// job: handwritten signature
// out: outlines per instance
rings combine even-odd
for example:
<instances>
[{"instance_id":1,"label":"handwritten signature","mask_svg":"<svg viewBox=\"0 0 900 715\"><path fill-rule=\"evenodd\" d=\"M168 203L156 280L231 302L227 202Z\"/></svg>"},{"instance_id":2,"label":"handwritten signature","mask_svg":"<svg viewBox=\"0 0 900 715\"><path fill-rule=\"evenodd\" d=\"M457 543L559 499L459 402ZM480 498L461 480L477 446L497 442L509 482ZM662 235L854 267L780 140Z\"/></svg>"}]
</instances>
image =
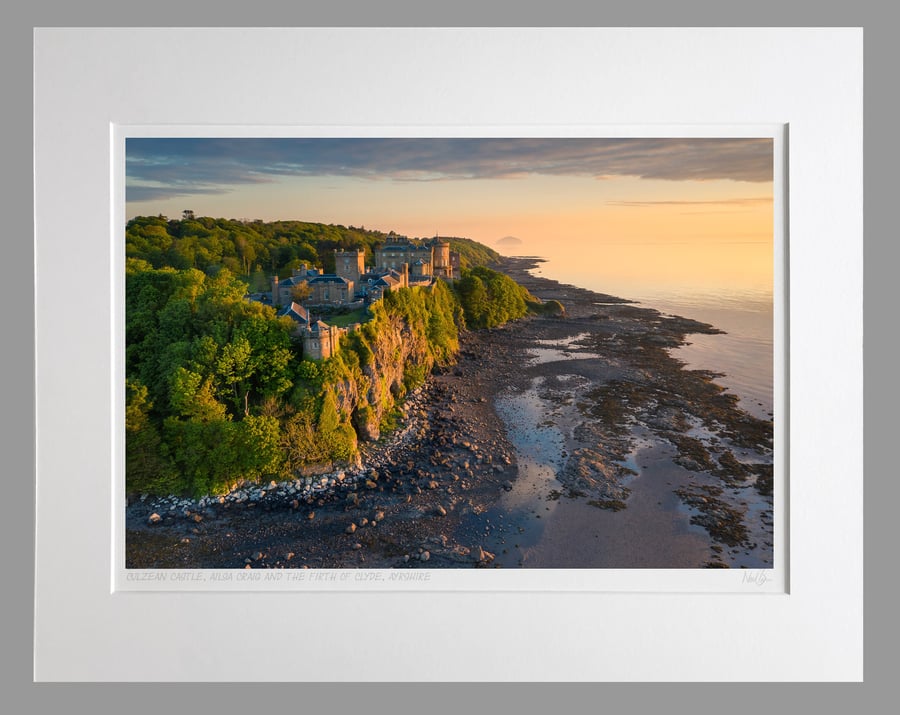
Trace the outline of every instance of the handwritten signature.
<instances>
[{"instance_id":1,"label":"handwritten signature","mask_svg":"<svg viewBox=\"0 0 900 715\"><path fill-rule=\"evenodd\" d=\"M742 584L754 584L760 588L772 579L767 575L765 571L757 570L748 570L742 572Z\"/></svg>"}]
</instances>

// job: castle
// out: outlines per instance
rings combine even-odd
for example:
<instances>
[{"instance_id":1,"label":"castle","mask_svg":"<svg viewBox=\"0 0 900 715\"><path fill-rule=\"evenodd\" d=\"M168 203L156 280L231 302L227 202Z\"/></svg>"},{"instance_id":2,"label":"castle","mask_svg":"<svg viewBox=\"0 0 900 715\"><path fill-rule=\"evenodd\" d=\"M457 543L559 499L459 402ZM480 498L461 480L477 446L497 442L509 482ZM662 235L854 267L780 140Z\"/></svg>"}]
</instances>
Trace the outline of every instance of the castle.
<instances>
[{"instance_id":1,"label":"castle","mask_svg":"<svg viewBox=\"0 0 900 715\"><path fill-rule=\"evenodd\" d=\"M272 280L271 305L281 309L278 315L291 317L297 325L294 332L303 342L303 354L313 359L326 359L337 351L340 337L349 329L329 325L323 321L312 319L309 308L360 307L381 299L384 293L394 289L413 286L430 286L438 279L452 280L460 278L460 255L450 249L449 242L438 237L425 241L414 241L404 237L391 235L389 241L374 249L375 267L366 271L364 249L335 250L335 274L325 274L304 264L298 269L294 269L290 278L279 280L276 275ZM306 286L297 292L307 294L296 301L295 288Z\"/></svg>"},{"instance_id":2,"label":"castle","mask_svg":"<svg viewBox=\"0 0 900 715\"><path fill-rule=\"evenodd\" d=\"M459 278L459 254L450 250L449 241L436 237L428 241L416 242L404 237L396 237L374 250L376 266L376 270L395 270L405 264L410 266L411 275L420 277L431 276L448 279Z\"/></svg>"},{"instance_id":3,"label":"castle","mask_svg":"<svg viewBox=\"0 0 900 715\"><path fill-rule=\"evenodd\" d=\"M311 359L320 360L328 358L338 350L340 337L348 332L349 328L355 328L355 326L341 327L330 325L319 319L314 319L308 309L293 300L289 305L278 312L279 317L286 316L291 318L296 325L293 334L303 341L303 355Z\"/></svg>"}]
</instances>

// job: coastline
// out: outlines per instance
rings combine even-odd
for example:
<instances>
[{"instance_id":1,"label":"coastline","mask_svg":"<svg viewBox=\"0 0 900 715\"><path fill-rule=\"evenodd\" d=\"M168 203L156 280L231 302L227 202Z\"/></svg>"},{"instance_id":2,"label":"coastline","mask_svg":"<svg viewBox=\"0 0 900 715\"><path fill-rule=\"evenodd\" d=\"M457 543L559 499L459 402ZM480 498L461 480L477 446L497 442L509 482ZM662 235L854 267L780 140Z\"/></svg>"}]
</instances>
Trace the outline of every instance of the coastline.
<instances>
[{"instance_id":1,"label":"coastline","mask_svg":"<svg viewBox=\"0 0 900 715\"><path fill-rule=\"evenodd\" d=\"M491 330L462 333L459 364L431 377L406 405L404 426L384 442L364 446L364 468L333 476L317 491L295 482L249 492L243 500L167 504L162 513L158 502L135 502L126 509L126 565L130 568L362 567L367 568L554 567L679 568L772 565L771 424L740 411L734 398L712 382L713 373L687 369L667 351L684 343L687 334L719 332L714 327L634 305L630 301L531 275L538 258L507 258L498 267L543 300L558 300L566 307L566 318L530 317Z\"/></svg>"}]
</instances>

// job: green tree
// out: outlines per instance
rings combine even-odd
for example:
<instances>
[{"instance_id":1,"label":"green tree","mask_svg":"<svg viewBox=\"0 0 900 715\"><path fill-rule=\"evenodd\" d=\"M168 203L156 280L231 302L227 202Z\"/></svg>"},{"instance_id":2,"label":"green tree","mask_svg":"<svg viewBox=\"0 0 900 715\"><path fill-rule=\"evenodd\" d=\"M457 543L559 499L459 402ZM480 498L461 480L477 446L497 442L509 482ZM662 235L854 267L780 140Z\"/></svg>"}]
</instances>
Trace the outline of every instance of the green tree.
<instances>
[{"instance_id":1,"label":"green tree","mask_svg":"<svg viewBox=\"0 0 900 715\"><path fill-rule=\"evenodd\" d=\"M466 326L473 328L490 328L524 316L528 313L527 300L533 300L527 291L506 275L483 266L479 266L464 272L462 279L456 283L456 289L464 313Z\"/></svg>"},{"instance_id":2,"label":"green tree","mask_svg":"<svg viewBox=\"0 0 900 715\"><path fill-rule=\"evenodd\" d=\"M304 281L293 285L290 292L292 300L298 303L301 303L309 298L312 292L308 282Z\"/></svg>"},{"instance_id":3,"label":"green tree","mask_svg":"<svg viewBox=\"0 0 900 715\"><path fill-rule=\"evenodd\" d=\"M147 387L136 380L126 380L125 436L126 456L126 490L127 494L144 493L166 494L178 491L181 487L175 470L168 457L167 449L149 415L152 404L149 399Z\"/></svg>"}]
</instances>

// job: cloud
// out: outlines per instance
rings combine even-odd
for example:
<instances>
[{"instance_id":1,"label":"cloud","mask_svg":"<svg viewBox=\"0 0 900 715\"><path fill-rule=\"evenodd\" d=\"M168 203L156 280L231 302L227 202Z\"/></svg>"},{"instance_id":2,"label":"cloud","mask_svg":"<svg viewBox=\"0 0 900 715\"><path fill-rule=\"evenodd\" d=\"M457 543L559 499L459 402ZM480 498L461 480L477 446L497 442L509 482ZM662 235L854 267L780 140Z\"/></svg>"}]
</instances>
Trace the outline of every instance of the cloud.
<instances>
[{"instance_id":1,"label":"cloud","mask_svg":"<svg viewBox=\"0 0 900 715\"><path fill-rule=\"evenodd\" d=\"M693 206L725 206L744 207L762 204L770 204L774 201L769 197L754 197L750 198L734 198L715 200L659 200L637 201L608 201L607 204L613 206L629 207L674 206L688 207Z\"/></svg>"},{"instance_id":2,"label":"cloud","mask_svg":"<svg viewBox=\"0 0 900 715\"><path fill-rule=\"evenodd\" d=\"M582 176L600 179L621 176L678 181L733 180L753 183L773 180L773 144L771 139L703 138L699 139L473 138L322 138L130 138L126 140L126 174L128 186L149 187L132 195L150 196L149 186L159 189L158 196L194 193L221 193L239 185L269 182L282 177L350 177L414 182L421 181L488 179L511 179L529 175Z\"/></svg>"},{"instance_id":3,"label":"cloud","mask_svg":"<svg viewBox=\"0 0 900 715\"><path fill-rule=\"evenodd\" d=\"M229 193L230 189L223 187L206 187L143 185L126 185L126 202L135 202L161 200L183 196L224 194Z\"/></svg>"}]
</instances>

